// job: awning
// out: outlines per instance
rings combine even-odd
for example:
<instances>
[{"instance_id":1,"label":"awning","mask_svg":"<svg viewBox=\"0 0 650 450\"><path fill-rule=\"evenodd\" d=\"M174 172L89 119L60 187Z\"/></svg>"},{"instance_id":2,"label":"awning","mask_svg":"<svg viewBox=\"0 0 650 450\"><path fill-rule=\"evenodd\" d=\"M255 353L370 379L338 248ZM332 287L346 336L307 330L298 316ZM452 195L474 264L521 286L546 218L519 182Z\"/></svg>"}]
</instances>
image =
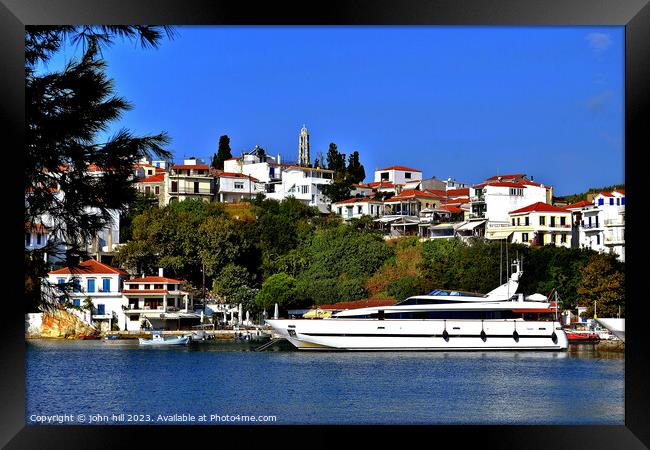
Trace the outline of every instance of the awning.
<instances>
[{"instance_id":1,"label":"awning","mask_svg":"<svg viewBox=\"0 0 650 450\"><path fill-rule=\"evenodd\" d=\"M311 310L303 315L303 318L324 318L331 317L332 313L332 311L327 310L323 310L317 309L319 310Z\"/></svg>"},{"instance_id":2,"label":"awning","mask_svg":"<svg viewBox=\"0 0 650 450\"><path fill-rule=\"evenodd\" d=\"M479 221L469 222L459 227L457 230L469 230L467 231L473 230L477 227L484 224L487 221L483 220Z\"/></svg>"},{"instance_id":3,"label":"awning","mask_svg":"<svg viewBox=\"0 0 650 450\"><path fill-rule=\"evenodd\" d=\"M486 233L486 238L488 239L497 240L502 239L506 239L514 232L512 231L493 231L495 232L490 232Z\"/></svg>"},{"instance_id":4,"label":"awning","mask_svg":"<svg viewBox=\"0 0 650 450\"><path fill-rule=\"evenodd\" d=\"M443 223L439 224L431 226L431 229L452 229L454 228L454 224L452 223Z\"/></svg>"},{"instance_id":5,"label":"awning","mask_svg":"<svg viewBox=\"0 0 650 450\"><path fill-rule=\"evenodd\" d=\"M166 320L191 319L200 319L200 314L187 312L175 312L149 311L140 313L142 317L157 319Z\"/></svg>"}]
</instances>

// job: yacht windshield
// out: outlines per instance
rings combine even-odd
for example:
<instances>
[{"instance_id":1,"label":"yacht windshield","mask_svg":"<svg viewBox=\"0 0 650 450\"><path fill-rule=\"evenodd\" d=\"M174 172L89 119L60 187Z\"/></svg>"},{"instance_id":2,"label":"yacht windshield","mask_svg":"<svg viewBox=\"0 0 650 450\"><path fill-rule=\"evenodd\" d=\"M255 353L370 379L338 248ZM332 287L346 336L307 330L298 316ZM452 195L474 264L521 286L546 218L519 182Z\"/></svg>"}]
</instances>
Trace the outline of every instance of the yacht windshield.
<instances>
[{"instance_id":1,"label":"yacht windshield","mask_svg":"<svg viewBox=\"0 0 650 450\"><path fill-rule=\"evenodd\" d=\"M484 297L484 295L480 294L469 293L457 291L439 290L433 290L427 295L432 296L454 296L477 297Z\"/></svg>"}]
</instances>

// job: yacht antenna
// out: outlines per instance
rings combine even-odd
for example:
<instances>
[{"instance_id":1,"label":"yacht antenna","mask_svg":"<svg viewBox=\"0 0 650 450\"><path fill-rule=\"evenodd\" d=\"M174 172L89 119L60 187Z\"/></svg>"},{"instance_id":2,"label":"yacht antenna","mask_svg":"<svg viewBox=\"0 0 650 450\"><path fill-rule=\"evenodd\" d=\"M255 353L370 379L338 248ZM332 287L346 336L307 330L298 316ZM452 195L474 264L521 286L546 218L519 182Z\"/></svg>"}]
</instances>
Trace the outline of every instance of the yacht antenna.
<instances>
[{"instance_id":1,"label":"yacht antenna","mask_svg":"<svg viewBox=\"0 0 650 450\"><path fill-rule=\"evenodd\" d=\"M510 297L509 292L509 288L510 284L509 283L510 279L509 268L509 262L508 249L507 242L505 243L506 255L506 273L507 278L506 280L507 288L507 292L508 300Z\"/></svg>"},{"instance_id":2,"label":"yacht antenna","mask_svg":"<svg viewBox=\"0 0 650 450\"><path fill-rule=\"evenodd\" d=\"M500 285L504 284L503 283L502 273L503 271L503 240L500 240Z\"/></svg>"}]
</instances>

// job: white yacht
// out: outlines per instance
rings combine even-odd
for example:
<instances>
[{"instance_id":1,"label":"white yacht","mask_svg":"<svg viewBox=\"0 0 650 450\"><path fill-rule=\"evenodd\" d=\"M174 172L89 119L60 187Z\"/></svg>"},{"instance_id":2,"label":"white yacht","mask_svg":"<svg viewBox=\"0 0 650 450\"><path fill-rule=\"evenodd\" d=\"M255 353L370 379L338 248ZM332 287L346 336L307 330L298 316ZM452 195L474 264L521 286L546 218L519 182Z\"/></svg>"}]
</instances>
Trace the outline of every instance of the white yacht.
<instances>
[{"instance_id":1,"label":"white yacht","mask_svg":"<svg viewBox=\"0 0 650 450\"><path fill-rule=\"evenodd\" d=\"M427 295L413 296L393 306L373 307L341 311L325 319L283 319L267 320L268 324L279 334L301 350L537 350L565 350L568 346L568 340L557 318L557 310L550 302L531 301L516 293L522 272L520 263L514 260L512 274L505 283L485 295L445 290L436 290Z\"/></svg>"}]
</instances>

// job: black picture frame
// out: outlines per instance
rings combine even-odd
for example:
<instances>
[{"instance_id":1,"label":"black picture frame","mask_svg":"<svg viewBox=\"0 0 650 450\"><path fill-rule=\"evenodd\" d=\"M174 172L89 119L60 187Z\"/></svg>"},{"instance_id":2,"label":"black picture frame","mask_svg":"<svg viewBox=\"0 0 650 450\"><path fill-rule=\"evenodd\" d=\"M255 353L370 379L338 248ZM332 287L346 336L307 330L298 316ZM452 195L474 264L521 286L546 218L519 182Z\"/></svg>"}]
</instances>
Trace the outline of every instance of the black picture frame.
<instances>
[{"instance_id":1,"label":"black picture frame","mask_svg":"<svg viewBox=\"0 0 650 450\"><path fill-rule=\"evenodd\" d=\"M644 448L650 445L648 335L644 327L648 300L643 298L643 227L642 183L644 179L641 155L650 148L648 110L650 98L650 6L647 0L549 0L411 0L405 1L381 0L286 3L268 2L253 3L199 0L155 0L134 2L114 0L0 0L1 62L0 80L2 121L6 128L3 145L6 175L16 176L5 198L5 208L17 211L4 215L10 229L22 232L23 187L16 166L22 163L22 131L24 127L24 25L92 23L114 24L129 23L196 25L527 25L625 25L625 167L627 210L626 235L635 245L626 249L627 329L625 379L625 426L441 426L393 427L354 427L352 434L347 427L303 427L181 426L159 427L115 426L25 426L24 313L19 275L5 279L11 288L0 312L2 360L0 371L2 382L0 428L0 444L9 448L95 448L122 447L143 436L147 446L171 442L177 436L187 445L222 445L247 439L242 445L261 445L276 442L283 446L339 445L351 439L367 441L363 447L392 435L407 445L453 445L473 443L484 448ZM21 239L5 241L6 260L10 269L14 258L20 258L24 250Z\"/></svg>"}]
</instances>

